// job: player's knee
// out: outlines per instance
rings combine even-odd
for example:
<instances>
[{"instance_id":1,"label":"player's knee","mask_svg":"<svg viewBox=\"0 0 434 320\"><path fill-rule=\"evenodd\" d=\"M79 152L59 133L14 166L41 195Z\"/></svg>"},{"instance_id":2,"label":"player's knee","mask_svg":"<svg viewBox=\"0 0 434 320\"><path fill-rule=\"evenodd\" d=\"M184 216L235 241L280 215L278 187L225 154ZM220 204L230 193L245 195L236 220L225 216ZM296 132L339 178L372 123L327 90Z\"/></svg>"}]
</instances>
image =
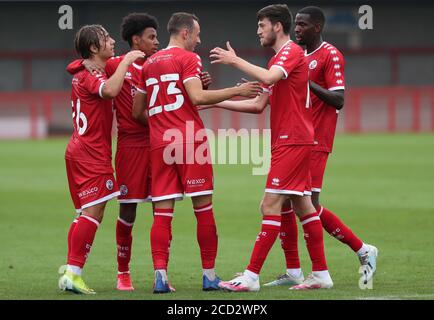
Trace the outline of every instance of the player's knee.
<instances>
[{"instance_id":1,"label":"player's knee","mask_svg":"<svg viewBox=\"0 0 434 320\"><path fill-rule=\"evenodd\" d=\"M320 206L319 197L319 193L317 192L312 192L311 200L314 207L318 210Z\"/></svg>"},{"instance_id":2,"label":"player's knee","mask_svg":"<svg viewBox=\"0 0 434 320\"><path fill-rule=\"evenodd\" d=\"M260 208L261 213L263 216L266 215L280 215L281 213L281 209L276 207L276 205L263 200L261 203Z\"/></svg>"},{"instance_id":3,"label":"player's knee","mask_svg":"<svg viewBox=\"0 0 434 320\"><path fill-rule=\"evenodd\" d=\"M292 209L291 201L288 197L288 199L286 199L282 206L282 208L285 208L285 210L289 210Z\"/></svg>"},{"instance_id":4,"label":"player's knee","mask_svg":"<svg viewBox=\"0 0 434 320\"><path fill-rule=\"evenodd\" d=\"M137 204L135 203L129 203L127 204L120 204L120 206L119 217L123 220L129 223L134 223L136 216L136 212Z\"/></svg>"},{"instance_id":5,"label":"player's knee","mask_svg":"<svg viewBox=\"0 0 434 320\"><path fill-rule=\"evenodd\" d=\"M192 197L192 201L193 207L200 207L208 205L212 203L212 195L201 195L203 196Z\"/></svg>"}]
</instances>

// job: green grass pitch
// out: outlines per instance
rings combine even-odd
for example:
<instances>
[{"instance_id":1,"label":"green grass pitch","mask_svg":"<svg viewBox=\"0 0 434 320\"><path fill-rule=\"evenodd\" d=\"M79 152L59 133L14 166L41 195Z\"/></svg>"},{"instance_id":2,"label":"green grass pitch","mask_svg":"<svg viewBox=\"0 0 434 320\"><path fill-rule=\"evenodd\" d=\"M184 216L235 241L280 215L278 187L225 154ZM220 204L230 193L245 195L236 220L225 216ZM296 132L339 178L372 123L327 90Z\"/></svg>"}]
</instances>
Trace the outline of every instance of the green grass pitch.
<instances>
[{"instance_id":1,"label":"green grass pitch","mask_svg":"<svg viewBox=\"0 0 434 320\"><path fill-rule=\"evenodd\" d=\"M427 134L415 135L346 135L337 137L334 152L330 158L321 197L322 204L336 213L365 241L379 247L378 270L371 290L361 290L358 286L358 259L350 249L325 233L325 246L329 268L335 285L333 289L307 292L290 292L286 287L270 288L263 287L259 293L201 292L201 266L195 232L195 220L189 198L176 205L169 272L171 282L178 292L167 295L152 295L153 275L149 242L149 233L152 217L149 204L140 205L136 224L133 233L134 238L131 271L136 290L132 293L115 291L116 262L115 228L118 206L117 201L111 201L107 208L105 218L97 234L91 254L84 271L84 280L98 292L96 296L81 296L60 292L57 287L57 268L65 262L67 230L73 218L73 208L68 191L63 157L67 139L53 139L42 141L0 141L0 299L262 299L399 299L434 299L434 293L434 136ZM250 165L215 165L215 189L214 206L219 236L219 247L216 269L220 277L226 280L246 267L260 224L259 204L265 185L266 176L252 176ZM261 283L265 283L284 271L284 257L277 241L263 268ZM305 276L309 272L310 264L302 236L300 231L299 244Z\"/></svg>"}]
</instances>

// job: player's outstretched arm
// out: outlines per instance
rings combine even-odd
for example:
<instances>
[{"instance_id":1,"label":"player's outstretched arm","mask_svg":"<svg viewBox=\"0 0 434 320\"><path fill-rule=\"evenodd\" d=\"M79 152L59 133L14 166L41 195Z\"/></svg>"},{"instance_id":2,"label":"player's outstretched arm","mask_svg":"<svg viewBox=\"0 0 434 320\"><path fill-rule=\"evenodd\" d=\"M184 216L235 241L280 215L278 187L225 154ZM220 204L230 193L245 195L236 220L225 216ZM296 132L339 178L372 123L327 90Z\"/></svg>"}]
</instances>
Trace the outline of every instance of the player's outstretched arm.
<instances>
[{"instance_id":1,"label":"player's outstretched arm","mask_svg":"<svg viewBox=\"0 0 434 320\"><path fill-rule=\"evenodd\" d=\"M324 88L312 81L309 81L309 86L313 93L314 92L317 97L328 104L332 106L338 110L342 109L344 105L344 90L339 90L331 91Z\"/></svg>"},{"instance_id":2,"label":"player's outstretched arm","mask_svg":"<svg viewBox=\"0 0 434 320\"><path fill-rule=\"evenodd\" d=\"M125 75L127 71L129 66L136 60L140 58L144 58L145 54L138 50L133 50L128 53L120 63L118 67L114 73L105 83L102 90L102 96L106 99L110 99L116 97L119 93L122 87Z\"/></svg>"},{"instance_id":3,"label":"player's outstretched arm","mask_svg":"<svg viewBox=\"0 0 434 320\"><path fill-rule=\"evenodd\" d=\"M239 57L237 55L234 49L230 45L229 41L226 42L227 50L218 47L211 50L210 52L211 64L219 63L233 66L253 78L268 86L272 85L284 77L285 75L280 68L273 68L267 69L254 65Z\"/></svg>"},{"instance_id":4,"label":"player's outstretched arm","mask_svg":"<svg viewBox=\"0 0 434 320\"><path fill-rule=\"evenodd\" d=\"M257 114L261 114L269 102L269 97L268 93L263 93L255 98L246 100L240 100L236 101L230 100L224 101L213 105L201 106L198 107L199 110L204 110L212 108L219 108L237 112Z\"/></svg>"},{"instance_id":5,"label":"player's outstretched arm","mask_svg":"<svg viewBox=\"0 0 434 320\"><path fill-rule=\"evenodd\" d=\"M140 91L136 91L133 102L132 113L133 118L145 125L146 125L148 120L147 121L146 102L146 95Z\"/></svg>"},{"instance_id":6,"label":"player's outstretched arm","mask_svg":"<svg viewBox=\"0 0 434 320\"><path fill-rule=\"evenodd\" d=\"M202 82L198 79L191 79L184 84L186 90L189 97L194 106L201 105L209 105L218 103L229 99L236 96L242 96L248 98L253 98L259 95L263 90L260 84L256 82L250 82L244 83L239 86L217 90L203 90Z\"/></svg>"}]
</instances>

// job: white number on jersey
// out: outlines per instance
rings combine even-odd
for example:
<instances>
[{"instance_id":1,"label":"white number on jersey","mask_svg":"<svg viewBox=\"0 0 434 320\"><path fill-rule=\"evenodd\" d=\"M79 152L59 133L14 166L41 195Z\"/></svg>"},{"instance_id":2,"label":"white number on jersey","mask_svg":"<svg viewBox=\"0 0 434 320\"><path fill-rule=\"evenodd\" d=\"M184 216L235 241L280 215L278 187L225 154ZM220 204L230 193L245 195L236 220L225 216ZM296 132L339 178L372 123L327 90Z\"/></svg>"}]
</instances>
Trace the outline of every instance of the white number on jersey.
<instances>
[{"instance_id":1,"label":"white number on jersey","mask_svg":"<svg viewBox=\"0 0 434 320\"><path fill-rule=\"evenodd\" d=\"M167 89L167 95L175 95L176 101L173 103L162 106L155 106L160 87L156 78L150 78L146 80L146 86L153 86L153 88L149 103L149 108L148 112L150 117L157 114L162 112L164 108L166 112L174 111L182 107L184 102L184 98L180 89L176 87L176 83L179 79L179 74L166 74L160 76L160 82L169 82Z\"/></svg>"},{"instance_id":2,"label":"white number on jersey","mask_svg":"<svg viewBox=\"0 0 434 320\"><path fill-rule=\"evenodd\" d=\"M81 111L81 106L80 99L77 99L76 108L76 112L74 112L74 103L72 100L71 102L73 110L72 117L76 122L76 126L79 135L83 135L85 132L87 128L88 124L86 116ZM80 126L80 119L82 123L82 126Z\"/></svg>"}]
</instances>

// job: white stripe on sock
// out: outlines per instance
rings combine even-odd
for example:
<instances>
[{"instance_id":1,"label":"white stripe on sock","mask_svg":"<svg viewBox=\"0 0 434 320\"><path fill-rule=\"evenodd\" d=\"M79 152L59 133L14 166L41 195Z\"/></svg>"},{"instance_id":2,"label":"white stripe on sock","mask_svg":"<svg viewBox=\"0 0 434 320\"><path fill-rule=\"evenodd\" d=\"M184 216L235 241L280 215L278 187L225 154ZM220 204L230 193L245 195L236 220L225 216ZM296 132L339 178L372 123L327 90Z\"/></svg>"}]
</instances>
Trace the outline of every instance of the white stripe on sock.
<instances>
[{"instance_id":1,"label":"white stripe on sock","mask_svg":"<svg viewBox=\"0 0 434 320\"><path fill-rule=\"evenodd\" d=\"M316 216L312 217L301 222L302 225L304 225L310 222L318 220L320 221L320 220L319 216Z\"/></svg>"},{"instance_id":2,"label":"white stripe on sock","mask_svg":"<svg viewBox=\"0 0 434 320\"><path fill-rule=\"evenodd\" d=\"M84 215L80 216L92 222L97 225L98 228L100 224L96 219L95 219L86 215L82 214Z\"/></svg>"},{"instance_id":3,"label":"white stripe on sock","mask_svg":"<svg viewBox=\"0 0 434 320\"><path fill-rule=\"evenodd\" d=\"M127 226L131 227L135 224L133 223L129 223L119 217L118 216L118 221L119 221L123 224Z\"/></svg>"},{"instance_id":4,"label":"white stripe on sock","mask_svg":"<svg viewBox=\"0 0 434 320\"><path fill-rule=\"evenodd\" d=\"M173 213L168 213L154 212L154 215L157 216L162 216L173 217Z\"/></svg>"},{"instance_id":5,"label":"white stripe on sock","mask_svg":"<svg viewBox=\"0 0 434 320\"><path fill-rule=\"evenodd\" d=\"M270 220L264 220L263 219L262 224L268 225L281 226L281 222Z\"/></svg>"},{"instance_id":6,"label":"white stripe on sock","mask_svg":"<svg viewBox=\"0 0 434 320\"><path fill-rule=\"evenodd\" d=\"M194 209L195 214L196 213L198 213L202 212L207 211L213 208L212 204L210 204L210 205L204 208L198 209Z\"/></svg>"},{"instance_id":7,"label":"white stripe on sock","mask_svg":"<svg viewBox=\"0 0 434 320\"><path fill-rule=\"evenodd\" d=\"M282 211L281 214L288 214L293 212L292 208L291 210L287 211Z\"/></svg>"}]
</instances>

